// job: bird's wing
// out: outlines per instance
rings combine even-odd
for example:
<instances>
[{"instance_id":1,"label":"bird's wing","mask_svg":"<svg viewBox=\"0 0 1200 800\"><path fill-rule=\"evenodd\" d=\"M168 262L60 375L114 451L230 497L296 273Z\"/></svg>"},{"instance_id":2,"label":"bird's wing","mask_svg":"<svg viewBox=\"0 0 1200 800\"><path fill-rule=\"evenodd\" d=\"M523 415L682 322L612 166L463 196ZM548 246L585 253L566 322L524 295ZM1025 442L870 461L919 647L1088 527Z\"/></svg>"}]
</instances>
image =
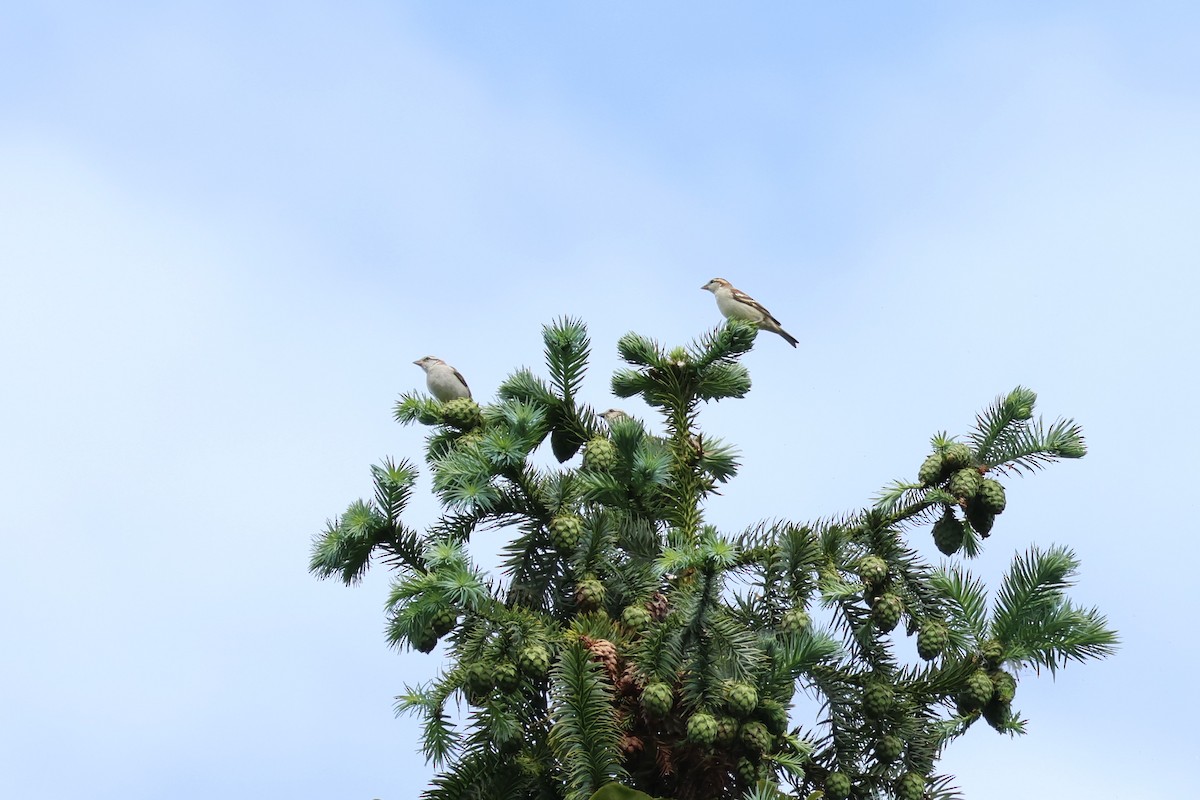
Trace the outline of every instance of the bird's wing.
<instances>
[{"instance_id":1,"label":"bird's wing","mask_svg":"<svg viewBox=\"0 0 1200 800\"><path fill-rule=\"evenodd\" d=\"M754 308L764 315L769 320L777 326L781 324L763 305L755 300L743 291L734 288L732 292L735 299Z\"/></svg>"},{"instance_id":2,"label":"bird's wing","mask_svg":"<svg viewBox=\"0 0 1200 800\"><path fill-rule=\"evenodd\" d=\"M469 386L465 379L459 371L455 367L450 367L453 374L463 385L470 392Z\"/></svg>"}]
</instances>

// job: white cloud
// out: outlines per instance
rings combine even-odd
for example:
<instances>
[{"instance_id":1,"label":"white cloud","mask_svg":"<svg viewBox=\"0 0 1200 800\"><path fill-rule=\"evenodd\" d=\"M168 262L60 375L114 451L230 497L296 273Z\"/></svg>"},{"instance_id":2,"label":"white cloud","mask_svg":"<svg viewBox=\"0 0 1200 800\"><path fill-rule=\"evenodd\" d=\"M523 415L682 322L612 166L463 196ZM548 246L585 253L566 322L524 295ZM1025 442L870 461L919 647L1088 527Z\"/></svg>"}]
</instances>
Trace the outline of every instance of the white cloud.
<instances>
[{"instance_id":1,"label":"white cloud","mask_svg":"<svg viewBox=\"0 0 1200 800\"><path fill-rule=\"evenodd\" d=\"M456 363L485 397L517 363L540 364L539 325L564 312L589 321L596 353L587 399L606 407L615 338L633 327L673 344L717 321L701 282L720 273L761 297L802 341L799 351L766 339L748 359L756 385L747 401L705 409L706 424L742 447L746 467L710 513L730 530L775 514L801 519L841 512L919 462L927 435L968 426L973 410L1019 381L1041 390L1045 412L1075 414L1093 439L1093 455L1010 488L1012 504L980 569L994 576L1026 540L1073 542L1085 556L1081 595L1101 604L1138 644L1099 672L1071 670L1044 695L1023 684L1035 725L1026 741L960 745L948 764L979 799L1029 788L1021 764L1067 795L1101 773L1109 785L1137 785L1091 732L1145 727L1144 708L1111 702L1158 653L1187 647L1171 640L1186 582L1162 586L1152 558L1129 560L1128 538L1154 536L1184 561L1195 546L1177 518L1191 478L1171 460L1192 450L1193 353L1199 120L1194 97L1137 84L1111 49L1111 31L1067 26L970 30L909 64L871 64L839 85L838 113L801 144L746 132L799 120L772 105L795 97L787 62L726 127L710 103L734 91L682 93L654 130L693 138L676 161L637 137L638 127L536 91L519 104L496 88L519 75L482 75L387 9L322 13L303 6L279 18L169 9L96 32L96 19L69 14L51 25L56 69L7 116L0 154L0 365L12 386L0 398L5 434L0 480L17 501L2 524L13 572L0 591L23 657L2 666L5 705L27 724L4 741L21 766L0 778L12 796L26 796L49 773L60 796L79 795L61 769L64 752L94 770L90 796L141 796L270 793L409 796L425 784L411 720L392 721L389 695L433 672L432 661L386 653L380 633L383 575L350 592L305 575L307 535L366 489L366 465L384 455L419 453L420 432L394 428L388 408L397 392L421 385L412 358L432 352ZM1056 691L1097 674L1094 707ZM1184 764L1186 735L1158 737L1161 757ZM414 525L436 513L424 495L412 507ZM470 322L448 325L448 308Z\"/></svg>"}]
</instances>

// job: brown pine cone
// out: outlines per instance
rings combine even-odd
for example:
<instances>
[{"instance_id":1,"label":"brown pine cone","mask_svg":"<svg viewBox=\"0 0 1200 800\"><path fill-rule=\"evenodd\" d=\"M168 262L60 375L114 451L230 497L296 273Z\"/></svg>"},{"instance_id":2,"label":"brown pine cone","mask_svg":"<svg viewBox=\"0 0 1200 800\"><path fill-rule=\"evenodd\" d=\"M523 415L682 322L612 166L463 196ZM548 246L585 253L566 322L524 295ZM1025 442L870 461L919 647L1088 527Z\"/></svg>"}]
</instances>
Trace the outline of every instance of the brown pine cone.
<instances>
[{"instance_id":1,"label":"brown pine cone","mask_svg":"<svg viewBox=\"0 0 1200 800\"><path fill-rule=\"evenodd\" d=\"M669 604L666 596L660 592L655 592L646 603L646 607L656 621L660 621L666 618L669 611Z\"/></svg>"},{"instance_id":2,"label":"brown pine cone","mask_svg":"<svg viewBox=\"0 0 1200 800\"><path fill-rule=\"evenodd\" d=\"M611 681L616 685L620 676L619 665L619 655L615 646L612 642L602 639L596 639L586 636L581 636L580 641L590 652L594 659L603 663Z\"/></svg>"}]
</instances>

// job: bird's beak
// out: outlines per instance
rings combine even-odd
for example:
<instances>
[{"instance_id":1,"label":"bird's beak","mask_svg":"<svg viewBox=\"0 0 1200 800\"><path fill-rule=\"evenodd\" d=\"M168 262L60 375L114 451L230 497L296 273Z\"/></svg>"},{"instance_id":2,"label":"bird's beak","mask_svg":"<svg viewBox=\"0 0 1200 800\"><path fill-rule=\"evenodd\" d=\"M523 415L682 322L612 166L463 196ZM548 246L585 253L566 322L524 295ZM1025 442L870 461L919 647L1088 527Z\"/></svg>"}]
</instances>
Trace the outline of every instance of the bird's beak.
<instances>
[{"instance_id":1,"label":"bird's beak","mask_svg":"<svg viewBox=\"0 0 1200 800\"><path fill-rule=\"evenodd\" d=\"M420 366L421 364L421 360L417 360L413 362L411 362L415 365Z\"/></svg>"},{"instance_id":2,"label":"bird's beak","mask_svg":"<svg viewBox=\"0 0 1200 800\"><path fill-rule=\"evenodd\" d=\"M707 290L708 288L708 283L700 287L703 290Z\"/></svg>"}]
</instances>

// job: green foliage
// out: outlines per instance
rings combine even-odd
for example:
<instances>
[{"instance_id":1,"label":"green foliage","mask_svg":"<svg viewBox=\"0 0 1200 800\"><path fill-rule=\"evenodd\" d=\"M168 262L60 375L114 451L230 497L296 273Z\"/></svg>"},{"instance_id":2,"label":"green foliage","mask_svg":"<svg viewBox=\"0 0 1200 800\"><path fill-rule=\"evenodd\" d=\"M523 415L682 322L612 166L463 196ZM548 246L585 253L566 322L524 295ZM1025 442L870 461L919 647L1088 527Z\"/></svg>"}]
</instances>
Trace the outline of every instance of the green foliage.
<instances>
[{"instance_id":1,"label":"green foliage","mask_svg":"<svg viewBox=\"0 0 1200 800\"><path fill-rule=\"evenodd\" d=\"M1068 547L1053 547L1044 553L1036 547L1015 558L1001 585L990 630L992 636L1003 645L1008 661L1020 665L1047 669L1052 673L1072 660L1080 662L1110 655L1116 651L1117 637L1108 627L1106 619L1095 609L1078 608L1066 598L1065 590L1075 583L1071 580L1078 568L1078 559Z\"/></svg>"},{"instance_id":2,"label":"green foliage","mask_svg":"<svg viewBox=\"0 0 1200 800\"><path fill-rule=\"evenodd\" d=\"M419 566L422 561L419 553L422 547L418 534L401 526L399 518L410 498L417 471L409 461L394 462L389 459L383 465L371 467L375 488L374 501L355 500L337 522L328 522L325 531L314 540L309 570L322 578L337 576L348 585L356 583L368 568L371 556L380 550L386 559L408 566Z\"/></svg>"},{"instance_id":3,"label":"green foliage","mask_svg":"<svg viewBox=\"0 0 1200 800\"><path fill-rule=\"evenodd\" d=\"M982 720L1000 733L1023 733L1026 723L1013 708L1021 669L1048 670L1113 653L1117 641L1102 615L1066 599L1079 563L1067 547L1032 548L1015 559L989 606L989 594L956 558L977 556L1008 501L1001 479L1085 454L1080 428L1068 419L1046 424L1033 416L1036 396L1022 386L996 400L963 438L936 434L913 479L894 481L867 509L813 522L763 521L729 534L705 522L704 505L741 466L737 449L699 429L703 404L747 395L751 378L740 360L755 342L756 326L731 320L682 347L667 348L637 333L621 336L612 390L619 397L638 396L659 414L660 432L630 417L603 425L580 397L591 346L581 321L561 318L543 329L547 378L522 368L504 380L490 404L403 395L394 409L397 421L429 427L424 456L442 515L421 533L401 522L418 476L413 463L387 461L372 469L373 497L353 503L312 542L311 572L355 584L374 561L395 573L386 608L388 641L396 647L440 654L442 672L397 698L397 710L419 717L424 755L440 770L425 798L753 800L810 797L950 798L955 790L935 769L946 746ZM809 725L788 730L796 690L818 697L823 711ZM500 574L491 576L476 567L469 551L492 540L502 530ZM931 566L904 534L932 526L933 546L951 560ZM919 660L905 664L895 645L914 633Z\"/></svg>"},{"instance_id":4,"label":"green foliage","mask_svg":"<svg viewBox=\"0 0 1200 800\"><path fill-rule=\"evenodd\" d=\"M587 797L609 781L625 777L619 751L620 730L612 713L612 690L601 677L601 670L582 645L575 643L565 647L558 664L553 671L551 693L553 700L551 711L552 724L549 741L559 763L563 766L567 790L565 796L568 800Z\"/></svg>"},{"instance_id":5,"label":"green foliage","mask_svg":"<svg viewBox=\"0 0 1200 800\"><path fill-rule=\"evenodd\" d=\"M631 788L615 783L611 783L606 785L593 794L589 800L655 800L651 796Z\"/></svg>"}]
</instances>

